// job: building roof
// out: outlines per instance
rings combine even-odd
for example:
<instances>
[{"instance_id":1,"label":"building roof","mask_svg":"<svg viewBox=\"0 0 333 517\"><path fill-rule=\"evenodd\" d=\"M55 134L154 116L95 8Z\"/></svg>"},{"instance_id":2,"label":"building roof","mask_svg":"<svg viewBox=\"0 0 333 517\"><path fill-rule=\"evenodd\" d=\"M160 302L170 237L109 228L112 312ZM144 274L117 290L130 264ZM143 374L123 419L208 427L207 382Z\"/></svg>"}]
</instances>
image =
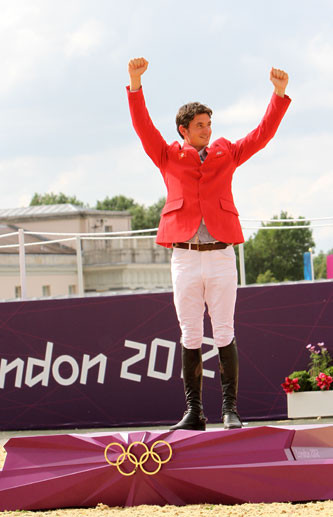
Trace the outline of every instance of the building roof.
<instances>
[{"instance_id":1,"label":"building roof","mask_svg":"<svg viewBox=\"0 0 333 517\"><path fill-rule=\"evenodd\" d=\"M54 205L40 205L25 207L6 209L0 209L0 220L19 219L39 217L52 217L57 216L80 215L94 215L98 216L105 215L111 216L114 215L127 217L131 214L127 211L122 211L100 210L87 208L71 204L56 204Z\"/></svg>"},{"instance_id":2,"label":"building roof","mask_svg":"<svg viewBox=\"0 0 333 517\"><path fill-rule=\"evenodd\" d=\"M25 247L25 254L75 254L76 250L64 244L58 243L48 243L49 239L39 235L33 235L25 234L24 239L25 243L39 243L33 246L29 246ZM1 246L14 245L18 244L18 234L1 237L1 236L17 232L19 228L17 226L10 224L6 224L0 223L0 250L0 254L19 254L19 247L3 247Z\"/></svg>"}]
</instances>

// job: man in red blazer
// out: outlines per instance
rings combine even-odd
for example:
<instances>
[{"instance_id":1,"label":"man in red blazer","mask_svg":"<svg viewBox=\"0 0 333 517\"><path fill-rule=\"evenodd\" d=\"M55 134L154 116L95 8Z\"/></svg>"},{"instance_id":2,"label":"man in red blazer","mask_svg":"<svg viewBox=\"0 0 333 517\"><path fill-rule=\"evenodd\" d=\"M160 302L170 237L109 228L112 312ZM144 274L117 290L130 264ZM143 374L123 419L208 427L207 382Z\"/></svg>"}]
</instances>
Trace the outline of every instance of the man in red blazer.
<instances>
[{"instance_id":1,"label":"man in red blazer","mask_svg":"<svg viewBox=\"0 0 333 517\"><path fill-rule=\"evenodd\" d=\"M238 372L238 354L234 331L234 314L237 286L237 270L233 246L244 241L237 210L234 204L231 187L233 174L236 168L265 146L274 135L291 101L285 94L288 76L284 71L272 68L269 77L274 86L274 92L265 114L258 127L242 139L232 143L224 138L219 138L210 145L212 109L199 103L189 103L179 109L176 119L178 133L184 141L183 146L177 142L168 145L152 122L146 107L141 85L141 77L148 67L148 63L143 57L130 60L128 67L131 85L127 89L132 122L146 152L161 171L167 188L167 200L162 212L156 242L164 247L173 247L171 266L175 306L182 334L182 359L185 394L187 409L182 420L170 429L184 429L205 430L206 424L202 406L202 367L201 346L203 335L203 317L206 303L211 319L215 344L218 348L223 396L222 417L225 429L237 428L242 426L237 410Z\"/></svg>"}]
</instances>

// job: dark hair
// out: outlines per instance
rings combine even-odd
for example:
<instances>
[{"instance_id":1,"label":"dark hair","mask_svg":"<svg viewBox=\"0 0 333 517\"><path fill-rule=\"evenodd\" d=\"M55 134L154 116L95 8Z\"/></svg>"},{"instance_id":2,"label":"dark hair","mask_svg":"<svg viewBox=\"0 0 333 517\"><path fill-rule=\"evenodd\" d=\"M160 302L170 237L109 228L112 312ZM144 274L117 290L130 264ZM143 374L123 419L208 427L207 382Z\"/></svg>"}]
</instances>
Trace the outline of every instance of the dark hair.
<instances>
[{"instance_id":1,"label":"dark hair","mask_svg":"<svg viewBox=\"0 0 333 517\"><path fill-rule=\"evenodd\" d=\"M176 122L177 130L180 136L184 139L183 135L180 133L179 128L180 125L185 126L183 127L188 128L189 124L194 118L197 115L206 113L211 117L213 112L209 107L198 102L193 102L184 105L180 107L176 116Z\"/></svg>"}]
</instances>

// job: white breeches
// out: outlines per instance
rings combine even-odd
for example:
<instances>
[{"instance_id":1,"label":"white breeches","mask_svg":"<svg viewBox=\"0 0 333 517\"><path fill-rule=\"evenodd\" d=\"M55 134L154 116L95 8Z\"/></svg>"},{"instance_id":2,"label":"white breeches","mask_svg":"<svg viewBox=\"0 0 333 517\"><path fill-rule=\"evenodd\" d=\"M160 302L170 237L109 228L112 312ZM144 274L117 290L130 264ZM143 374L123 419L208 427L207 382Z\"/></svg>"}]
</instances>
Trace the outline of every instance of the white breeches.
<instances>
[{"instance_id":1,"label":"white breeches","mask_svg":"<svg viewBox=\"0 0 333 517\"><path fill-rule=\"evenodd\" d=\"M195 349L201 347L203 336L203 319L206 302L211 320L214 340L217 347L222 347L228 345L234 337L234 315L237 287L237 272L234 248L230 246L223 250L201 251L174 248L171 261L171 268L175 306L182 334L182 343L185 348Z\"/></svg>"}]
</instances>

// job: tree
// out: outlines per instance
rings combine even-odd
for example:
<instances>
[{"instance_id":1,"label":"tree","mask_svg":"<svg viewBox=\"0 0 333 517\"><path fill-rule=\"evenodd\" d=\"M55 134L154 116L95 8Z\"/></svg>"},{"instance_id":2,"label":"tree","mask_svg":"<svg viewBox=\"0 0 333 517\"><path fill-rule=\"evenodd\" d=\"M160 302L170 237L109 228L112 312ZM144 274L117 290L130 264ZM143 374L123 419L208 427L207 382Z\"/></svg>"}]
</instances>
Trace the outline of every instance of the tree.
<instances>
[{"instance_id":1,"label":"tree","mask_svg":"<svg viewBox=\"0 0 333 517\"><path fill-rule=\"evenodd\" d=\"M314 256L313 262L314 268L314 275L315 279L325 278L326 280L327 276L327 256L333 254L333 248L326 253L322 251L319 252L318 255Z\"/></svg>"},{"instance_id":2,"label":"tree","mask_svg":"<svg viewBox=\"0 0 333 517\"><path fill-rule=\"evenodd\" d=\"M132 198L128 198L123 195L118 195L111 198L107 197L102 201L97 201L96 205L96 209L101 210L126 211L138 205Z\"/></svg>"},{"instance_id":3,"label":"tree","mask_svg":"<svg viewBox=\"0 0 333 517\"><path fill-rule=\"evenodd\" d=\"M36 192L33 196L30 202L30 206L44 205L65 204L71 204L79 206L87 206L83 202L77 199L76 196L68 196L61 192L58 194L52 193L54 192L48 193L40 194Z\"/></svg>"},{"instance_id":4,"label":"tree","mask_svg":"<svg viewBox=\"0 0 333 517\"><path fill-rule=\"evenodd\" d=\"M276 283L277 281L272 272L268 269L265 273L260 273L257 278L257 283Z\"/></svg>"},{"instance_id":5,"label":"tree","mask_svg":"<svg viewBox=\"0 0 333 517\"><path fill-rule=\"evenodd\" d=\"M136 204L136 206L135 206L129 210L132 216L131 224L132 230L140 230L149 228L146 223L146 209L144 205Z\"/></svg>"},{"instance_id":6,"label":"tree","mask_svg":"<svg viewBox=\"0 0 333 517\"><path fill-rule=\"evenodd\" d=\"M96 209L103 210L128 210L132 216L132 230L138 230L156 228L159 223L161 211L165 203L165 198L161 198L154 204L148 207L135 202L132 198L128 198L122 195L118 195L111 198L107 197L102 201L97 201Z\"/></svg>"},{"instance_id":7,"label":"tree","mask_svg":"<svg viewBox=\"0 0 333 517\"><path fill-rule=\"evenodd\" d=\"M265 282L270 278L279 282L286 281L295 281L304 279L303 260L303 254L311 248L315 246L312 235L312 229L306 229L260 230L245 243L244 250L247 283ZM299 217L297 222L288 223L289 226L306 225L311 224L304 221L304 218ZM272 219L292 219L286 212L281 211L280 217L274 215ZM266 224L262 223L262 227L269 226L282 226L287 224L279 221Z\"/></svg>"},{"instance_id":8,"label":"tree","mask_svg":"<svg viewBox=\"0 0 333 517\"><path fill-rule=\"evenodd\" d=\"M154 204L148 207L146 214L146 220L147 228L154 228L158 227L162 210L164 206L166 201L166 197L162 197Z\"/></svg>"}]
</instances>

